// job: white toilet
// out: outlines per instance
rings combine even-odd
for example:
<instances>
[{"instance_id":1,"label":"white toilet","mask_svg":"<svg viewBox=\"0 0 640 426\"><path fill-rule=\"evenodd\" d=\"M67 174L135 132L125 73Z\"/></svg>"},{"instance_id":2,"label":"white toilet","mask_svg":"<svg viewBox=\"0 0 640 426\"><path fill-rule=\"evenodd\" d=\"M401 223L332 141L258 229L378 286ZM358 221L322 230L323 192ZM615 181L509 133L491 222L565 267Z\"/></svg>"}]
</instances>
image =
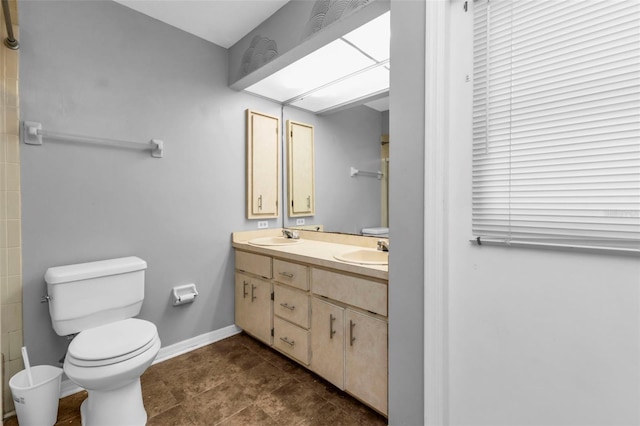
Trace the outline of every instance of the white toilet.
<instances>
[{"instance_id":1,"label":"white toilet","mask_svg":"<svg viewBox=\"0 0 640 426\"><path fill-rule=\"evenodd\" d=\"M374 236L380 238L388 238L389 236L389 228L387 227L373 227L369 228L363 228L361 232L363 236Z\"/></svg>"},{"instance_id":2,"label":"white toilet","mask_svg":"<svg viewBox=\"0 0 640 426\"><path fill-rule=\"evenodd\" d=\"M156 357L161 345L155 325L148 321L132 318L139 313L144 297L144 272L147 266L145 261L135 256L115 259L49 268L44 276L47 286L50 314L55 332L62 336L78 333L69 345L64 363L64 371L70 380L88 391L88 397L81 405L81 418L83 426L116 425L145 425L147 417L143 404L140 382L140 377Z\"/></svg>"}]
</instances>

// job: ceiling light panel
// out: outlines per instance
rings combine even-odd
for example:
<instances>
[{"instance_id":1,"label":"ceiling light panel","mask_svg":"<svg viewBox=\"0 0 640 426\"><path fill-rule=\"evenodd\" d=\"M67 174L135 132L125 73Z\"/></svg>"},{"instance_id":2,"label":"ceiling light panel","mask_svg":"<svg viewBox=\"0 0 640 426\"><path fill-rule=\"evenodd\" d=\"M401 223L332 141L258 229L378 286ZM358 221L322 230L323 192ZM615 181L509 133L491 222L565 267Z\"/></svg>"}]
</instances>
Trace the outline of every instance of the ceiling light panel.
<instances>
[{"instance_id":1,"label":"ceiling light panel","mask_svg":"<svg viewBox=\"0 0 640 426\"><path fill-rule=\"evenodd\" d=\"M280 102L284 102L341 78L345 76L375 64L375 62L345 42L339 39L317 50L277 72L249 87L245 90Z\"/></svg>"},{"instance_id":2,"label":"ceiling light panel","mask_svg":"<svg viewBox=\"0 0 640 426\"><path fill-rule=\"evenodd\" d=\"M379 62L390 59L390 11L354 30L342 37Z\"/></svg>"},{"instance_id":3,"label":"ceiling light panel","mask_svg":"<svg viewBox=\"0 0 640 426\"><path fill-rule=\"evenodd\" d=\"M291 105L315 112L319 112L358 99L364 98L389 89L389 71L382 65L357 74L314 92L303 98L292 103Z\"/></svg>"}]
</instances>

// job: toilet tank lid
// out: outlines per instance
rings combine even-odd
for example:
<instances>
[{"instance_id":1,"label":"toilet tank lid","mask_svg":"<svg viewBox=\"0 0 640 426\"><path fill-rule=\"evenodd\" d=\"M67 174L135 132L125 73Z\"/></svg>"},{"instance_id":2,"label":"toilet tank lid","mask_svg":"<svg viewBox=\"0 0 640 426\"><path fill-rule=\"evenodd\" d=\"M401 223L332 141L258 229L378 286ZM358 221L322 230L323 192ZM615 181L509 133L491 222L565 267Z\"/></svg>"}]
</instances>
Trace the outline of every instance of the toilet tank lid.
<instances>
[{"instance_id":1,"label":"toilet tank lid","mask_svg":"<svg viewBox=\"0 0 640 426\"><path fill-rule=\"evenodd\" d=\"M114 275L146 269L147 265L145 261L135 256L83 263L49 268L45 274L45 281L49 284L55 284L83 280L103 276Z\"/></svg>"},{"instance_id":2,"label":"toilet tank lid","mask_svg":"<svg viewBox=\"0 0 640 426\"><path fill-rule=\"evenodd\" d=\"M373 227L371 228L363 228L362 231L363 234L374 234L372 235L388 234L390 228L386 227Z\"/></svg>"}]
</instances>

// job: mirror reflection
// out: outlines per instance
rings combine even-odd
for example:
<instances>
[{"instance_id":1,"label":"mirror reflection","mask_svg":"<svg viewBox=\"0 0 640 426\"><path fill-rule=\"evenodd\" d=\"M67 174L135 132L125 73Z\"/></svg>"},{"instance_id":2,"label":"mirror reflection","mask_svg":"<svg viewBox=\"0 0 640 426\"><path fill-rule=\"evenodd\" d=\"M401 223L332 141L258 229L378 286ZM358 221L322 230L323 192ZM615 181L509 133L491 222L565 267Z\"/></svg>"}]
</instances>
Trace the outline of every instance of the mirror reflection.
<instances>
[{"instance_id":1,"label":"mirror reflection","mask_svg":"<svg viewBox=\"0 0 640 426\"><path fill-rule=\"evenodd\" d=\"M389 122L388 100L390 65L390 12L386 11L374 19L245 89L249 92L277 101L283 105L280 119L284 130L282 137L282 204L283 226L343 233L388 236ZM313 164L309 164L309 155L293 155L290 161L288 146L291 131L287 123L295 123L303 128L313 129Z\"/></svg>"},{"instance_id":2,"label":"mirror reflection","mask_svg":"<svg viewBox=\"0 0 640 426\"><path fill-rule=\"evenodd\" d=\"M322 231L356 234L368 233L373 234L388 234L388 229L376 229L388 227L388 183L389 145L388 141L389 111L384 103L379 102L378 109L363 104L330 115L317 115L292 107L285 107L283 111L283 120L289 120L314 126L315 178L315 216L290 216L287 208L283 209L284 227L297 227L303 222L305 227L320 226ZM291 204L284 187L285 205ZM358 173L353 173L352 169L357 169ZM283 181L289 180L287 175ZM289 172L284 170L285 175Z\"/></svg>"}]
</instances>

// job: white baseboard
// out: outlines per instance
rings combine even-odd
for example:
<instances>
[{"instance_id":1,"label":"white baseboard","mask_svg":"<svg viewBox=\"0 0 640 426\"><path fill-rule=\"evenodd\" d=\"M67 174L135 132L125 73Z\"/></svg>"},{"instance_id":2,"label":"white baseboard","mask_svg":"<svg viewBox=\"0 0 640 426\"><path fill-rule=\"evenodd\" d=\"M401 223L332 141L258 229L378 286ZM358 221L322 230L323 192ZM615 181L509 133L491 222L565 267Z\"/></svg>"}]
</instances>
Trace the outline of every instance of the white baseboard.
<instances>
[{"instance_id":1,"label":"white baseboard","mask_svg":"<svg viewBox=\"0 0 640 426\"><path fill-rule=\"evenodd\" d=\"M224 339L240 333L243 330L235 325L226 327L210 332L161 348L153 364L159 363L199 348ZM61 381L60 398L62 398L84 390L84 389L67 379Z\"/></svg>"}]
</instances>

